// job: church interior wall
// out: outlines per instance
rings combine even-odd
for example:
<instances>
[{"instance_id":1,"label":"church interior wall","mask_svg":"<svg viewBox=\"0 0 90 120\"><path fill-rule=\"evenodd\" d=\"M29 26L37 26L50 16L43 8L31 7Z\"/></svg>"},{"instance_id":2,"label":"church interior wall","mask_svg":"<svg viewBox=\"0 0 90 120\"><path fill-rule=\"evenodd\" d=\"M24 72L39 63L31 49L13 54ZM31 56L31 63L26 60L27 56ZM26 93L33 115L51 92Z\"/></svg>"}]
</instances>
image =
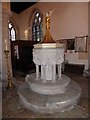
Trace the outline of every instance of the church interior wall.
<instances>
[{"instance_id":1,"label":"church interior wall","mask_svg":"<svg viewBox=\"0 0 90 120\"><path fill-rule=\"evenodd\" d=\"M45 13L49 11L51 9L55 9L52 15L51 16L51 30L50 30L52 38L55 40L63 39L72 38L76 36L84 35L88 35L88 3L38 3L29 8L19 14L12 13L12 16L11 16L15 23L17 27L18 36L17 39L22 40L33 40L31 38L31 33L32 32L28 33L28 38L26 39L25 36L25 30L29 31L30 29L31 31L32 24L30 20L34 9L38 9L43 13L43 17L45 17ZM88 60L87 57L87 53L80 56L82 56L82 59L79 58L79 55L77 61L74 61L72 56L71 60L73 64L77 63L79 64L78 60L81 60L83 61L83 65L84 64L87 66L86 64ZM43 21L43 31L45 34L45 21ZM70 53L68 57L69 59L71 55L73 56L73 53ZM74 53L74 58L76 57L77 53ZM7 7L4 9L8 8L10 7Z\"/></svg>"},{"instance_id":2,"label":"church interior wall","mask_svg":"<svg viewBox=\"0 0 90 120\"><path fill-rule=\"evenodd\" d=\"M8 11L10 11L10 3L8 2L2 2L2 9Z\"/></svg>"},{"instance_id":3,"label":"church interior wall","mask_svg":"<svg viewBox=\"0 0 90 120\"><path fill-rule=\"evenodd\" d=\"M54 11L51 16L51 27L50 31L52 36L54 40L64 39L73 38L77 36L81 36L88 35L88 3L82 3L84 2L79 3L75 2L77 3L70 2L72 3L56 3L47 2L45 3L38 3L27 9L19 14L19 26L20 40L27 40L32 40L31 35L31 33L32 21L29 20L33 19L31 17L34 9L39 9L43 14L43 20L45 16L45 13L49 11L50 9L54 9ZM88 59L87 54L89 53L83 53L85 54L79 52L77 56L77 53L72 53L68 54L68 58L70 58L71 59L67 61L69 62L79 64L81 64L79 63L85 64L85 69L89 68L88 67ZM43 21L43 33L45 33L45 21ZM29 31L28 32L28 38L26 39L25 36L25 30ZM81 56L83 57L80 57ZM76 58L78 59L75 59Z\"/></svg>"},{"instance_id":4,"label":"church interior wall","mask_svg":"<svg viewBox=\"0 0 90 120\"><path fill-rule=\"evenodd\" d=\"M55 9L51 17L51 34L54 40L56 40L66 38L72 38L76 36L84 35L88 35L88 3L72 3L74 2L68 3L59 3L55 2L57 3L38 3L29 8L23 12L19 14L20 22L19 20L20 26L20 39L24 40L24 31L30 27L32 26L28 26L28 22L32 22L30 21L28 21L30 16L32 13L33 9L37 8L40 9L44 16L45 14L45 12L49 11L51 9ZM43 31L45 34L45 25L43 25L44 29L43 27ZM44 22L46 21L43 21L43 24L45 24Z\"/></svg>"},{"instance_id":5,"label":"church interior wall","mask_svg":"<svg viewBox=\"0 0 90 120\"><path fill-rule=\"evenodd\" d=\"M14 12L12 12L12 14L9 20L11 20L13 23L15 27L16 33L16 39L19 40L20 39L19 34L20 34L19 30L20 32L19 28L20 24L19 19L19 15Z\"/></svg>"}]
</instances>

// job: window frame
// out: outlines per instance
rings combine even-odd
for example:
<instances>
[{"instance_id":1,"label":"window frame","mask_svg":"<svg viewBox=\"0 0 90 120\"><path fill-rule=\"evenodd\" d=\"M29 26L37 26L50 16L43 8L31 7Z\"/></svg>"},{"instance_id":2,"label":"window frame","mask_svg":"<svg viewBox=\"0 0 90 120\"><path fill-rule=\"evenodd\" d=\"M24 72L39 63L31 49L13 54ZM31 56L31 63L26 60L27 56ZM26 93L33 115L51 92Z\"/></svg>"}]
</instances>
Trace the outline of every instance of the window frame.
<instances>
[{"instance_id":1,"label":"window frame","mask_svg":"<svg viewBox=\"0 0 90 120\"><path fill-rule=\"evenodd\" d=\"M9 37L10 41L17 41L16 40L16 32L15 27L12 21L8 21L8 25L9 33ZM14 34L15 39L13 40L13 35L11 33L13 29L15 32L15 36ZM9 24L11 24L11 28L10 29Z\"/></svg>"},{"instance_id":2,"label":"window frame","mask_svg":"<svg viewBox=\"0 0 90 120\"><path fill-rule=\"evenodd\" d=\"M37 10L34 12L33 21L32 21L32 39L34 41L40 42L42 40L43 32L42 32L42 13L39 11ZM38 17L37 14L38 14ZM41 21L40 18L41 18ZM39 13L39 14L38 13ZM36 21L35 21L36 20ZM38 40L39 39L39 40Z\"/></svg>"}]
</instances>

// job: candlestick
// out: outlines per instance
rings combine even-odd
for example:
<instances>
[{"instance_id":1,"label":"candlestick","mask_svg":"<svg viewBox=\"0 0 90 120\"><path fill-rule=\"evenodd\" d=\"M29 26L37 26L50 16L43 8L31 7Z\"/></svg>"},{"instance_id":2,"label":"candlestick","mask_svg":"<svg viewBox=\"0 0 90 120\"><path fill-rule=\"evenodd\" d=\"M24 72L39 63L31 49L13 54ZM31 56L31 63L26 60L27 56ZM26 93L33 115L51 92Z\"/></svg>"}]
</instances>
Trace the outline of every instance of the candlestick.
<instances>
[{"instance_id":1,"label":"candlestick","mask_svg":"<svg viewBox=\"0 0 90 120\"><path fill-rule=\"evenodd\" d=\"M8 48L7 39L5 39L5 49L7 52Z\"/></svg>"},{"instance_id":2,"label":"candlestick","mask_svg":"<svg viewBox=\"0 0 90 120\"><path fill-rule=\"evenodd\" d=\"M11 51L7 50L7 46L6 45L6 50L4 51L6 59L7 69L7 75L8 83L6 89L8 89L14 87L14 85L12 81L11 73L9 65L8 56L9 58L9 52Z\"/></svg>"}]
</instances>

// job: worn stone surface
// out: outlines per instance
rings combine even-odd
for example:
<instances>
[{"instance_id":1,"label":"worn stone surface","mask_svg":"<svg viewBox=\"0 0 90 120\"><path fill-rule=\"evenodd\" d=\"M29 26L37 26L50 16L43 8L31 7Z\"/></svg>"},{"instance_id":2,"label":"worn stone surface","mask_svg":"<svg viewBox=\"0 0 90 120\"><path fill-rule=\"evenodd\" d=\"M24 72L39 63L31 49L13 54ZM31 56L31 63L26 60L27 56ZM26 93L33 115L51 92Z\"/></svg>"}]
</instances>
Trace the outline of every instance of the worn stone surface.
<instances>
[{"instance_id":1,"label":"worn stone surface","mask_svg":"<svg viewBox=\"0 0 90 120\"><path fill-rule=\"evenodd\" d=\"M77 104L79 98L81 93L81 89L79 85L73 81L71 79L71 82L65 87L65 91L63 93L59 93L59 91L57 95L57 93L53 94L51 93L51 95L49 94L46 95L42 93L43 94L37 93L35 90L35 92L32 90L34 86L31 88L27 82L25 82L20 86L18 91L21 101L25 108L27 108L29 111L30 109L33 110L35 112L46 113L50 113L59 112L57 111L61 112L66 110L70 108L76 104ZM46 92L47 94L47 92L46 88L44 92ZM55 92L51 90L53 89L51 89L50 93L51 92ZM43 90L43 86L41 90L42 92ZM62 86L64 84L61 84L61 88ZM39 88L38 89L36 85L37 91ZM55 91L57 92L56 88ZM61 90L63 89L62 87Z\"/></svg>"},{"instance_id":2,"label":"worn stone surface","mask_svg":"<svg viewBox=\"0 0 90 120\"><path fill-rule=\"evenodd\" d=\"M28 84L29 84L31 89L36 92L40 94L48 94L46 95L51 94L51 95L55 94L59 94L65 92L65 88L70 82L70 78L67 76L63 75L59 78L60 77L57 77L55 82L54 82L50 80L49 81L43 80L47 82L42 82L44 81L40 78L39 77L36 81L36 74L34 73L32 74L28 74L25 79Z\"/></svg>"},{"instance_id":3,"label":"worn stone surface","mask_svg":"<svg viewBox=\"0 0 90 120\"><path fill-rule=\"evenodd\" d=\"M89 113L88 106L88 98L89 100L88 91L88 82L89 78L86 78L81 75L70 73L64 73L67 75L72 79L78 83L81 87L82 91L81 95L80 100L78 103L78 105L74 106L71 110L62 112L58 112L51 114L47 114L35 113L29 110L29 111L24 108L20 103L18 94L17 93L17 88L22 84L25 79L24 77L25 75L20 73L18 74L17 72L15 79L16 77L16 90L15 88L11 90L5 91L3 91L3 118L87 118L88 116L88 111Z\"/></svg>"}]
</instances>

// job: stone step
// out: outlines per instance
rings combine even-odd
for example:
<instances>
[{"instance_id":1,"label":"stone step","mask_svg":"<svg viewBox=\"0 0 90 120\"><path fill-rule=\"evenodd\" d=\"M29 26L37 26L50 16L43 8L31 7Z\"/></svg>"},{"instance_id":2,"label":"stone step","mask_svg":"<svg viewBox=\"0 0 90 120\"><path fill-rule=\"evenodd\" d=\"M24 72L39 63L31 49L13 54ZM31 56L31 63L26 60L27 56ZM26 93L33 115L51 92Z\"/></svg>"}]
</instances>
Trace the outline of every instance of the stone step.
<instances>
[{"instance_id":1,"label":"stone step","mask_svg":"<svg viewBox=\"0 0 90 120\"><path fill-rule=\"evenodd\" d=\"M71 80L70 84L66 87L66 91L63 93L62 94L50 95L39 94L30 89L30 87L28 83L26 82L25 82L22 84L20 86L18 90L18 92L21 102L24 106L26 109L34 111L34 112L47 113L61 112L70 108L77 104L78 101L81 93L81 89L79 85L75 82Z\"/></svg>"}]
</instances>

